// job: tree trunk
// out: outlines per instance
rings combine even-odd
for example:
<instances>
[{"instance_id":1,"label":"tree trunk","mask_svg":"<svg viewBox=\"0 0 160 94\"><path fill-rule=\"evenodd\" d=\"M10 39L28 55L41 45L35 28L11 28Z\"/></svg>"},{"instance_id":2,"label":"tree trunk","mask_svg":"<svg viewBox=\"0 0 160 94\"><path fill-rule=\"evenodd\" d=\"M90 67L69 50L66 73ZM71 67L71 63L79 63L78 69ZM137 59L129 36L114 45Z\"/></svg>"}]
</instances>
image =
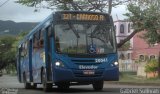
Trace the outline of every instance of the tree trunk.
<instances>
[{"instance_id":1,"label":"tree trunk","mask_svg":"<svg viewBox=\"0 0 160 94\"><path fill-rule=\"evenodd\" d=\"M83 9L79 7L81 6L79 6L73 1L70 2L70 3L74 9L75 10L80 10L78 9L83 10Z\"/></svg>"},{"instance_id":2,"label":"tree trunk","mask_svg":"<svg viewBox=\"0 0 160 94\"><path fill-rule=\"evenodd\" d=\"M108 9L108 13L111 14L112 8L112 0L109 0L108 2L109 6Z\"/></svg>"},{"instance_id":3,"label":"tree trunk","mask_svg":"<svg viewBox=\"0 0 160 94\"><path fill-rule=\"evenodd\" d=\"M126 37L128 38L123 39L125 40L119 41L121 42L117 44L117 48L119 48L123 45L129 40L138 32L141 30L135 30L128 36Z\"/></svg>"}]
</instances>

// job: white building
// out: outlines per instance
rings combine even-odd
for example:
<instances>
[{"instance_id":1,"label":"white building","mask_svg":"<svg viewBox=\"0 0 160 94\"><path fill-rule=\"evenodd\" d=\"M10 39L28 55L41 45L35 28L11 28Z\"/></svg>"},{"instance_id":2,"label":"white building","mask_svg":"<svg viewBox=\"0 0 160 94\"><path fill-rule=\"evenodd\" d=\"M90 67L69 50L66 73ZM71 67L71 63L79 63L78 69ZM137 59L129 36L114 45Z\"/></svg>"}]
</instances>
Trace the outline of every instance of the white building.
<instances>
[{"instance_id":1,"label":"white building","mask_svg":"<svg viewBox=\"0 0 160 94\"><path fill-rule=\"evenodd\" d=\"M118 21L114 21L114 27L116 32L117 42L118 43L124 39L129 35L131 34L132 31L133 33L133 29L130 27L132 27L132 23L126 20L116 20ZM133 37L130 41L129 39L129 44L130 46L128 50L122 51L124 50L118 51L119 58L122 59L122 58L125 59L124 63L131 63L132 61L131 60L131 56L133 44Z\"/></svg>"}]
</instances>

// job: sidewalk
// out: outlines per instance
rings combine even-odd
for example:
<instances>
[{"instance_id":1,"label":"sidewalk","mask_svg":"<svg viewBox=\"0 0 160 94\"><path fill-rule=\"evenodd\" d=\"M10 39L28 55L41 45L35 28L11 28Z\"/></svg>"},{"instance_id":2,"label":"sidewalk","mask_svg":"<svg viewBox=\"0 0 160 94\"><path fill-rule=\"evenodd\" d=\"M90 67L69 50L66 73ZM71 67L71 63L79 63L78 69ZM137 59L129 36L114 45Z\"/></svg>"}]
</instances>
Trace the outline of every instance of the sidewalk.
<instances>
[{"instance_id":1,"label":"sidewalk","mask_svg":"<svg viewBox=\"0 0 160 94\"><path fill-rule=\"evenodd\" d=\"M149 83L137 82L126 82L112 81L105 81L106 84L111 84L124 85L133 85L146 86L160 86L160 83L155 83L147 82Z\"/></svg>"}]
</instances>

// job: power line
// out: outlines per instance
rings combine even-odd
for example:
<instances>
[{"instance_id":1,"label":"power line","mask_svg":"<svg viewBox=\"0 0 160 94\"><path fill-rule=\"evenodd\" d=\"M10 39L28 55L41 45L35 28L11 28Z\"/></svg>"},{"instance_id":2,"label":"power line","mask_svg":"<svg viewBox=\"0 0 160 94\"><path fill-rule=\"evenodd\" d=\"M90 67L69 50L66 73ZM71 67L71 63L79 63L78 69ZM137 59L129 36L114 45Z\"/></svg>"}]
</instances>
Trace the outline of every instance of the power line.
<instances>
[{"instance_id":1,"label":"power line","mask_svg":"<svg viewBox=\"0 0 160 94\"><path fill-rule=\"evenodd\" d=\"M1 7L6 4L9 0L6 0L5 2L0 5L0 7Z\"/></svg>"}]
</instances>

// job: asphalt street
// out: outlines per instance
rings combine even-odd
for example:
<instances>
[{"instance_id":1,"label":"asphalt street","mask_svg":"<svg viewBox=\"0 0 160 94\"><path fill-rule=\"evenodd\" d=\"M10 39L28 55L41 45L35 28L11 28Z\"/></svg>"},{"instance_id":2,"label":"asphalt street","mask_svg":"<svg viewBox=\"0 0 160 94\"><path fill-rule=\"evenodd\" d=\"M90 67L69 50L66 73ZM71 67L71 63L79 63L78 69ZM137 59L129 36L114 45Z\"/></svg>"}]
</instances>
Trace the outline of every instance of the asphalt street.
<instances>
[{"instance_id":1,"label":"asphalt street","mask_svg":"<svg viewBox=\"0 0 160 94\"><path fill-rule=\"evenodd\" d=\"M105 88L101 91L94 91L91 85L77 86L71 86L69 90L63 91L57 89L57 87L53 87L52 91L48 92L47 93L42 90L42 86L40 85L39 84L37 89L24 89L23 83L19 83L16 76L2 75L4 76L0 77L0 94L67 94L65 93L70 94L160 94L160 86L151 86L129 85L112 84L111 83L105 82L104 87Z\"/></svg>"}]
</instances>

